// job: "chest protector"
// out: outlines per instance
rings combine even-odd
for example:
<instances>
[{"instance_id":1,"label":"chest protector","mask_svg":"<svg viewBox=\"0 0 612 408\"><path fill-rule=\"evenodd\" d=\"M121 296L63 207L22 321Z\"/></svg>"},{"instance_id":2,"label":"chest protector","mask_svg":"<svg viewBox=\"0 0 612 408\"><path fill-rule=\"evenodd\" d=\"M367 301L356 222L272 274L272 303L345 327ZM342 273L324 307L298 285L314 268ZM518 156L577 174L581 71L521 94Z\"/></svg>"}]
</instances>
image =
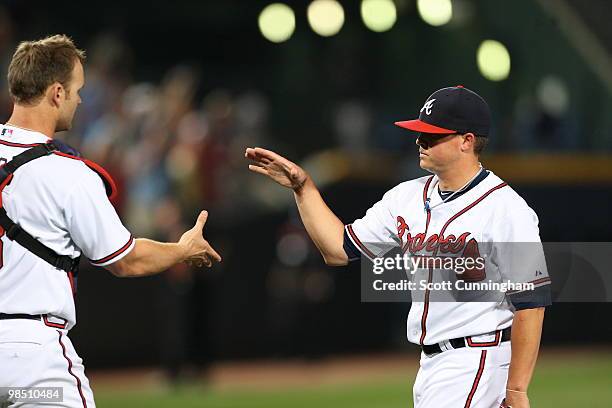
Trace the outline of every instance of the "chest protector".
<instances>
[{"instance_id":1,"label":"chest protector","mask_svg":"<svg viewBox=\"0 0 612 408\"><path fill-rule=\"evenodd\" d=\"M74 258L64 255L60 255L40 242L23 229L19 225L9 218L2 204L2 192L12 179L15 171L22 166L36 159L54 154L81 161L98 174L104 182L107 194L110 199L114 198L117 190L114 182L108 173L100 166L93 162L60 152L55 144L51 141L31 148L17 155L10 161L0 168L0 237L2 232L6 233L7 238L18 243L29 251L53 266L68 273L74 291L76 291L76 283L72 284L77 275L80 257Z\"/></svg>"}]
</instances>

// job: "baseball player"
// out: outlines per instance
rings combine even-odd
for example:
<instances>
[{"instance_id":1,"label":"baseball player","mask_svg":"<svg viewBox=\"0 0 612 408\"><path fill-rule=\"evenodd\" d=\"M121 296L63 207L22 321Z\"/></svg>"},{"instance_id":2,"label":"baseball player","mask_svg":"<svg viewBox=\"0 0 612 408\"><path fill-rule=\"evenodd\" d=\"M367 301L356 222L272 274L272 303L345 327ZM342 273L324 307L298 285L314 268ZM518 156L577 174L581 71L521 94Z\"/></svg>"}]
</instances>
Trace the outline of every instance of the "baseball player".
<instances>
[{"instance_id":1,"label":"baseball player","mask_svg":"<svg viewBox=\"0 0 612 408\"><path fill-rule=\"evenodd\" d=\"M427 289L413 300L407 323L407 339L422 347L420 367L413 389L414 405L420 408L467 407L529 407L527 391L537 357L545 306L550 304L549 279L540 242L537 216L521 197L494 173L482 167L478 159L489 137L490 114L488 105L479 95L461 86L439 89L427 99L417 120L395 122L398 126L416 132L420 166L432 175L404 182L389 191L359 219L345 226L325 203L311 178L302 168L273 152L260 148L247 148L245 156L254 162L248 168L292 189L304 226L328 265L342 265L364 256L373 260L384 255L382 248L394 246L413 256L441 257L469 252L484 256L484 268L474 268L462 276L427 265L415 271L414 280L427 284L445 280L464 283L507 280L518 283L530 283L533 289L503 293L498 301L436 301L436 294ZM528 250L522 251L511 243L528 243Z\"/></svg>"},{"instance_id":2,"label":"baseball player","mask_svg":"<svg viewBox=\"0 0 612 408\"><path fill-rule=\"evenodd\" d=\"M61 387L63 402L54 402L51 406L95 408L94 398L82 362L68 337L68 331L77 323L74 299L79 256L84 255L94 265L104 267L118 277L140 277L159 273L180 262L209 266L222 259L201 235L208 213L201 212L193 228L184 233L177 243L163 243L141 238L135 239L123 225L108 198L116 192L113 180L99 165L58 150L60 145L53 142L54 133L70 129L73 117L80 102L79 90L84 86L83 54L67 36L57 35L37 41L22 42L18 47L9 66L8 83L14 106L12 115L6 124L0 126L0 188L1 192L0 222L0 406L16 402L15 406L37 406L58 395L28 392L33 387ZM37 402L16 401L15 397L37 397Z\"/></svg>"}]
</instances>

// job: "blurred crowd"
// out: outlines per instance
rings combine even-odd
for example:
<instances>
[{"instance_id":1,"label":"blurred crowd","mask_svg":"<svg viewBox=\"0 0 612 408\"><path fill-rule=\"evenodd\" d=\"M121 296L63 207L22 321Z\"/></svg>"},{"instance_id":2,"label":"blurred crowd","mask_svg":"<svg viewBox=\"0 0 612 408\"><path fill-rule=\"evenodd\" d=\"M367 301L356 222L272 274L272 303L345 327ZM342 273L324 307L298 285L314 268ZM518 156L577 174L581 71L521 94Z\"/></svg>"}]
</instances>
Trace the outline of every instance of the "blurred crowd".
<instances>
[{"instance_id":1,"label":"blurred crowd","mask_svg":"<svg viewBox=\"0 0 612 408\"><path fill-rule=\"evenodd\" d=\"M71 131L56 136L77 149L87 158L103 165L113 176L119 187L120 193L115 205L135 235L154 236L165 239L177 239L179 234L190 226L204 203L220 222L238 222L245 207L257 208L260 201L255 193L243 157L245 147L265 143L268 110L266 98L258 91L248 91L235 95L223 89L212 90L202 95L200 88L200 71L188 65L176 65L165 72L159 82L139 82L131 77L131 49L119 38L110 34L98 36L87 49L86 84L81 93L82 100ZM14 47L11 38L0 31L0 45L4 73ZM0 98L0 116L9 118L12 106L4 80ZM0 30L6 29L0 20Z\"/></svg>"}]
</instances>

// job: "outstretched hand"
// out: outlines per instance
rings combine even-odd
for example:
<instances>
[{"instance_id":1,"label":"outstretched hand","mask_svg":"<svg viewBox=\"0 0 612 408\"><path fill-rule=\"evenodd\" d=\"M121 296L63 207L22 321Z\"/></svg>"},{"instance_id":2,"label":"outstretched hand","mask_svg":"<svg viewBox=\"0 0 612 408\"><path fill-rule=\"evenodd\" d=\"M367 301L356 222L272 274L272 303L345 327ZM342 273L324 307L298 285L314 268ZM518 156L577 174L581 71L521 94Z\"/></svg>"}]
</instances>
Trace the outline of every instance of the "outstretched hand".
<instances>
[{"instance_id":1,"label":"outstretched hand","mask_svg":"<svg viewBox=\"0 0 612 408\"><path fill-rule=\"evenodd\" d=\"M249 170L267 176L282 186L293 189L295 191L301 189L308 179L308 174L299 166L274 152L261 148L258 147L254 148L247 148L244 156L254 162L249 165Z\"/></svg>"},{"instance_id":2,"label":"outstretched hand","mask_svg":"<svg viewBox=\"0 0 612 408\"><path fill-rule=\"evenodd\" d=\"M202 211L198 217L193 228L185 232L181 237L178 244L184 248L185 252L185 262L190 265L200 267L202 266L211 267L214 262L221 262L221 257L203 237L203 229L208 217L208 211Z\"/></svg>"}]
</instances>

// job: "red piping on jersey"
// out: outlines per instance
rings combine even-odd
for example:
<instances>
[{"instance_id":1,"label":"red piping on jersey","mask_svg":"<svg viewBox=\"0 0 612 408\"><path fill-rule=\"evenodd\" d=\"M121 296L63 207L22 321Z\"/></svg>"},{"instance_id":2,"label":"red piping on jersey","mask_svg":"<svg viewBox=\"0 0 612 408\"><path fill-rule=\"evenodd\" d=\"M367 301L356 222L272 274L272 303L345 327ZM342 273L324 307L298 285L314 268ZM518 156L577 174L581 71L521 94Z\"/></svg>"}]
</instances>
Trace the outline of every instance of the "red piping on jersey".
<instances>
[{"instance_id":1,"label":"red piping on jersey","mask_svg":"<svg viewBox=\"0 0 612 408\"><path fill-rule=\"evenodd\" d=\"M10 142L4 140L0 140L0 144L12 147L26 148L27 147L35 147L43 143L43 142L32 144L25 144Z\"/></svg>"},{"instance_id":2,"label":"red piping on jersey","mask_svg":"<svg viewBox=\"0 0 612 408\"><path fill-rule=\"evenodd\" d=\"M74 282L74 272L72 271L68 271L67 274L73 295L74 297L76 294L76 288Z\"/></svg>"},{"instance_id":3,"label":"red piping on jersey","mask_svg":"<svg viewBox=\"0 0 612 408\"><path fill-rule=\"evenodd\" d=\"M442 236L447 228L450 224L450 223L463 214L468 211L484 199L493 192L508 185L504 182L492 188L471 204L466 207L453 216L447 221L443 227L440 232L440 236Z\"/></svg>"},{"instance_id":4,"label":"red piping on jersey","mask_svg":"<svg viewBox=\"0 0 612 408\"><path fill-rule=\"evenodd\" d=\"M481 351L481 356L478 370L473 384L471 390L465 403L464 408L470 408L472 400L478 386L484 370L487 352L486 350Z\"/></svg>"},{"instance_id":5,"label":"red piping on jersey","mask_svg":"<svg viewBox=\"0 0 612 408\"><path fill-rule=\"evenodd\" d=\"M105 257L98 260L92 260L91 263L93 264L97 264L104 263L116 257L127 250L130 246L134 239L131 235L127 243L122 247L118 250L111 254Z\"/></svg>"},{"instance_id":6,"label":"red piping on jersey","mask_svg":"<svg viewBox=\"0 0 612 408\"><path fill-rule=\"evenodd\" d=\"M355 234L351 224L347 225L347 230L349 234L354 241L361 249L366 255L372 259L377 257L359 240L359 239L356 234Z\"/></svg>"},{"instance_id":7,"label":"red piping on jersey","mask_svg":"<svg viewBox=\"0 0 612 408\"><path fill-rule=\"evenodd\" d=\"M108 197L111 201L115 199L117 194L117 188L115 182L111 176L103 167L96 163L90 160L81 158L58 151L54 151L53 153L59 156L69 158L80 161L87 165L90 169L97 173L102 179L106 188L106 192Z\"/></svg>"},{"instance_id":8,"label":"red piping on jersey","mask_svg":"<svg viewBox=\"0 0 612 408\"><path fill-rule=\"evenodd\" d=\"M422 331L420 339L420 345L424 344L426 333L426 323L428 314L429 306L429 294L430 296L429 286L431 283L433 275L433 267L430 266L428 276L428 286L425 293L424 302L424 307L421 322L421 331Z\"/></svg>"},{"instance_id":9,"label":"red piping on jersey","mask_svg":"<svg viewBox=\"0 0 612 408\"><path fill-rule=\"evenodd\" d=\"M2 200L2 196L1 194L5 187L11 182L13 178L13 174L9 174L5 180L0 184L0 206L1 208L3 204Z\"/></svg>"},{"instance_id":10,"label":"red piping on jersey","mask_svg":"<svg viewBox=\"0 0 612 408\"><path fill-rule=\"evenodd\" d=\"M426 332L426 321L428 313L429 305L429 296L430 292L427 288L425 292L424 303L424 307L421 322L421 329L422 333L420 339L420 344L423 345L424 343ZM426 204L429 187L434 177L435 176L431 176L427 181L424 187L423 194L423 204L425 207ZM427 237L428 228L431 218L431 211L426 209L426 226L424 234L425 240ZM433 269L430 265L428 276L428 287L432 280L433 274Z\"/></svg>"},{"instance_id":11,"label":"red piping on jersey","mask_svg":"<svg viewBox=\"0 0 612 408\"><path fill-rule=\"evenodd\" d=\"M87 408L86 400L82 391L82 386L81 381L78 376L74 374L72 370L73 364L69 357L67 356L66 349L62 341L62 332L58 331L59 336L58 340L62 350L64 358L68 361L68 370L69 374L73 376L76 380L77 384L77 388L84 408Z\"/></svg>"},{"instance_id":12,"label":"red piping on jersey","mask_svg":"<svg viewBox=\"0 0 612 408\"><path fill-rule=\"evenodd\" d=\"M438 235L442 237L449 224L463 214L471 209L493 192L508 185L504 182L490 189L479 198L454 215L445 223ZM426 289L424 301L425 302L421 322L421 327L422 333L420 339L420 344L423 346L426 334L426 323L429 307L429 289ZM433 178L433 175L425 185L423 196L424 204L426 199L429 184ZM430 268L428 280L428 284L432 281L433 268ZM429 210L426 215L428 215L425 234L427 234L427 228L429 224L430 212ZM435 248L434 255L437 253L438 247Z\"/></svg>"},{"instance_id":13,"label":"red piping on jersey","mask_svg":"<svg viewBox=\"0 0 612 408\"><path fill-rule=\"evenodd\" d=\"M489 342L475 342L472 340L472 336L470 336L466 337L467 341L467 345L470 347L489 347L498 346L500 342L501 336L501 332L502 331L498 330L495 333L495 338L493 341Z\"/></svg>"}]
</instances>

